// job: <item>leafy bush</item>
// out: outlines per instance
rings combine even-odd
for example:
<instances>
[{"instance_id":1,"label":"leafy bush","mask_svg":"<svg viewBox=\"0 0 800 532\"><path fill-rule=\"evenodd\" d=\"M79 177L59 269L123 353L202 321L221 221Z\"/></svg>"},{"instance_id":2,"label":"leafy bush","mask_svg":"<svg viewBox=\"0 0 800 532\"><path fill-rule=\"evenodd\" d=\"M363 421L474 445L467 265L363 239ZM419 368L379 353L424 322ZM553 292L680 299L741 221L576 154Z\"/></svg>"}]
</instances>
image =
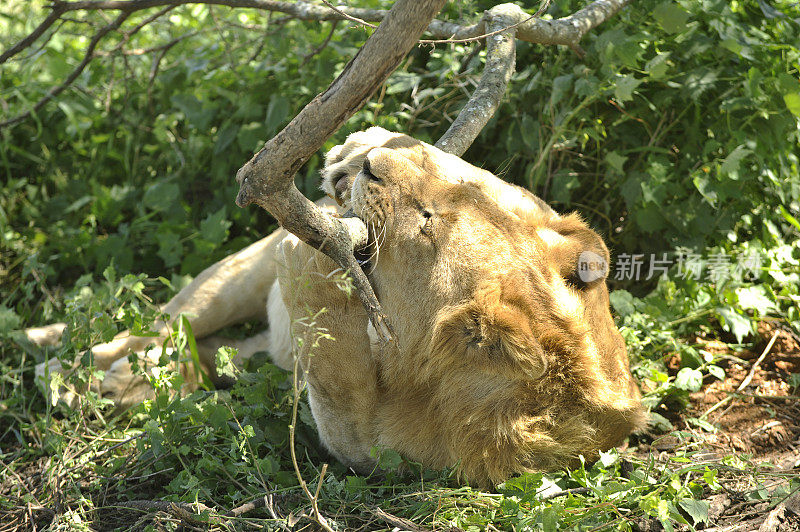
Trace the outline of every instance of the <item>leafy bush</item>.
<instances>
[{"instance_id":1,"label":"leafy bush","mask_svg":"<svg viewBox=\"0 0 800 532\"><path fill-rule=\"evenodd\" d=\"M632 520L651 516L668 529L677 523L699 526L708 518L702 498L730 477L747 484L748 496L763 497L763 471L736 457L719 466L694 464L689 435L676 433L687 445L667 461L633 461L610 452L595 465L553 475L525 475L511 480L491 494L456 485L447 472L424 471L386 449L380 457L387 476L359 477L334 464L323 479L316 467L325 461L305 406L292 422L292 379L268 364L248 367L232 390L200 391L182 398L171 393L176 380L161 382L157 399L122 417L110 413L107 401L90 393L76 412L53 406L31 387L34 365L46 356L68 360L126 327L145 332L158 314L151 301L163 301L208 265L270 232L276 224L264 211L234 208L236 169L338 74L368 34L350 25L324 25L272 18L258 10L188 5L175 8L126 39L112 32L76 83L21 124L0 132L0 455L5 464L0 480L52 456L36 486L18 496L17 505L0 501L0 512L53 499L52 486L60 486L68 503L58 519L72 523L94 519L113 503L142 497L213 504L219 513L271 492L284 517L312 511L299 486L287 446L290 425L295 426L301 476L318 492L322 511L346 526L389 519L375 510L379 505L425 526L569 529L592 525L630 529ZM612 301L650 407L684 399L708 375L720 377L718 361L690 341L698 332L742 345L753 341L753 321L772 316L800 329L800 222L800 109L798 4L785 0L763 3L649 0L633 4L584 39L583 52L520 43L515 74L505 101L465 158L541 195L561 210L578 210L606 237L620 267L623 257L667 257L667 275L615 276ZM446 129L483 65L476 43L416 48L377 96L325 145L328 149L351 132L376 124L434 142ZM0 103L7 118L22 112L64 79L81 59L88 41L85 24L69 20L23 57L0 66ZM6 49L43 19L44 2L10 2L0 19L0 48ZM46 353L11 340L18 328L59 320L70 322L69 343ZM208 511L198 518L216 526L276 525L263 508L250 517L224 517ZM482 0L449 4L446 16L472 18L493 4ZM315 198L319 154L296 177L301 191ZM549 16L565 16L584 4L573 0L550 7ZM679 258L696 254L700 276L688 275ZM678 353L681 369L671 376L662 361L668 353ZM130 30L153 13L139 11L123 27ZM99 377L91 371L74 376L77 385ZM669 421L655 417L654 433L669 429ZM742 270L739 258L752 256L759 261ZM86 20L104 25L101 13L89 13ZM168 44L163 53L139 53Z\"/></svg>"}]
</instances>

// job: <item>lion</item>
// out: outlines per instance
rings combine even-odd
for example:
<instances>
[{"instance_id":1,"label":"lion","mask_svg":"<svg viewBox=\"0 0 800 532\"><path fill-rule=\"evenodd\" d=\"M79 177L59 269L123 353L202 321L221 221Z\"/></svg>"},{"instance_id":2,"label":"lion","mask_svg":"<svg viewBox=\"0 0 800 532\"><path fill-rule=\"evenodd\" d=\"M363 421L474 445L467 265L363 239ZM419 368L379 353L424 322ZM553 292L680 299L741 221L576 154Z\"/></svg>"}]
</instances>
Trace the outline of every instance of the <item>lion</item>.
<instances>
[{"instance_id":1,"label":"lion","mask_svg":"<svg viewBox=\"0 0 800 532\"><path fill-rule=\"evenodd\" d=\"M375 468L374 447L390 448L428 468L454 467L467 482L497 484L518 473L554 470L574 464L581 456L592 461L603 450L616 446L645 422L640 393L630 371L625 344L612 319L606 280L610 255L602 239L577 214L559 215L535 195L445 152L408 136L375 127L353 134L328 153L322 173L322 188L343 210L350 209L369 227L368 261L364 267L394 331L394 342L380 344L358 299L330 280L337 267L328 257L281 230L208 268L162 308L168 316L189 315L204 368L217 381L213 354L221 344L238 348L238 363L266 348L277 365L289 369L299 355L307 377L309 402L321 442L340 462L362 473ZM106 371L98 390L122 406L140 402L151 389L130 370L126 355L137 351L143 359L158 357L160 349L145 350L149 344L163 342L169 325L159 323L160 338L139 338L123 333L109 343L92 348L95 366ZM235 341L212 336L221 327L263 315L265 308L270 328L250 339ZM314 327L327 332L308 357L291 340L309 333L309 316L315 316ZM41 344L57 341L59 326L28 330L31 340ZM63 369L54 363L36 368L39 376ZM596 259L590 276L580 268L586 256Z\"/></svg>"}]
</instances>

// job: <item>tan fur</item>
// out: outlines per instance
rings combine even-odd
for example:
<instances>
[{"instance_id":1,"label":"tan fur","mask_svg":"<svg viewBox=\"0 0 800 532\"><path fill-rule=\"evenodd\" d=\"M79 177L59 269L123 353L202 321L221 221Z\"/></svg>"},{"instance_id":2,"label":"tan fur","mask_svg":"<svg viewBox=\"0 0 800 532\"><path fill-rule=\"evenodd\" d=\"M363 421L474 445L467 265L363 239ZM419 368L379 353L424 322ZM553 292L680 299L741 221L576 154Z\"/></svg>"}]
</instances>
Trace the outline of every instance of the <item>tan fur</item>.
<instances>
[{"instance_id":1,"label":"tan fur","mask_svg":"<svg viewBox=\"0 0 800 532\"><path fill-rule=\"evenodd\" d=\"M430 467L456 466L468 480L499 483L513 473L554 469L572 463L581 454L591 460L602 450L618 444L644 420L638 392L629 370L625 346L612 321L604 278L577 289L566 281L575 274L580 253L588 250L608 261L608 251L600 238L575 215L560 217L532 195L431 146L408 137L373 128L350 137L344 146L333 151L325 165L323 189L334 194L368 224L379 246L369 276L398 336L396 344L383 349L368 349L365 314L358 303L335 288L325 277L335 268L327 258L301 244L284 245L285 274L280 277L285 301L293 320L327 307L317 325L327 328L336 341L322 342L309 362L310 398L323 442L345 463L363 467L371 445L382 444ZM308 279L298 297L295 279Z\"/></svg>"},{"instance_id":2,"label":"tan fur","mask_svg":"<svg viewBox=\"0 0 800 532\"><path fill-rule=\"evenodd\" d=\"M577 287L574 280L579 255L586 250L608 262L608 251L600 238L576 215L560 216L532 194L448 154L408 136L373 128L353 135L327 155L322 188L368 223L373 239L369 277L396 333L396 343L379 347L359 301L339 290L330 275L336 268L328 258L291 237L277 232L202 274L165 307L171 315L192 310L194 332L202 338L222 326L262 310L272 281L279 279L269 296L270 334L253 340L241 358L269 344L275 361L286 368L292 361L288 328L301 340L325 329L334 340L322 339L313 350L295 348L309 379L309 400L323 444L343 463L365 471L375 465L369 450L376 445L389 447L430 468L456 466L465 478L478 483L500 482L516 472L549 470L573 463L581 454L591 461L602 450L618 444L644 421L638 390L631 376L624 343L611 318L604 276ZM119 338L112 347L101 346L94 352L113 353L101 360L110 368L131 349L142 350L152 339ZM213 351L204 361L213 367ZM309 316L318 315L311 327Z\"/></svg>"}]
</instances>

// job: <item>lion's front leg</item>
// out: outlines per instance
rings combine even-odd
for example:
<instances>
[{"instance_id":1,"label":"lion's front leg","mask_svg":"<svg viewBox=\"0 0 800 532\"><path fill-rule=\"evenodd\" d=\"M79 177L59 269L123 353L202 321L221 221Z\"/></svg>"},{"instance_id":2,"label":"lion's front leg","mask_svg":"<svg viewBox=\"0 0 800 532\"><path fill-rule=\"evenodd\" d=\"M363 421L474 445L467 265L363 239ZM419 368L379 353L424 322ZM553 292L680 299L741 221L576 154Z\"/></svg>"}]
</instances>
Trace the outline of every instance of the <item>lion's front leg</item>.
<instances>
[{"instance_id":1,"label":"lion's front leg","mask_svg":"<svg viewBox=\"0 0 800 532\"><path fill-rule=\"evenodd\" d=\"M309 401L322 443L344 464L362 470L368 470L374 466L374 460L370 455L370 449L377 443L375 416L376 405L378 401L377 366L372 357L367 329L368 319L356 295L350 296L341 289L343 277L341 271L328 257L290 236L283 241L279 255L279 279L282 296L292 321L293 351L299 363L294 366L305 371L309 389Z\"/></svg>"}]
</instances>

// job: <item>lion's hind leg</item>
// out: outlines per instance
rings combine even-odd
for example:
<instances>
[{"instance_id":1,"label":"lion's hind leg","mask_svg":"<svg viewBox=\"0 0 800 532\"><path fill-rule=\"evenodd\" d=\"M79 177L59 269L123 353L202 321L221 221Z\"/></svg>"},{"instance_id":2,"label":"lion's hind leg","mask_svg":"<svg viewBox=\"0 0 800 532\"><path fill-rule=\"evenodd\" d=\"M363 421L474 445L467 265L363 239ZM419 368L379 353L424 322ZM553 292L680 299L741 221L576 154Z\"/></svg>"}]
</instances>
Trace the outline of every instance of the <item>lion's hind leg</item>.
<instances>
[{"instance_id":1,"label":"lion's hind leg","mask_svg":"<svg viewBox=\"0 0 800 532\"><path fill-rule=\"evenodd\" d=\"M66 323L55 323L44 326L28 328L24 330L25 337L33 344L41 347L50 346L56 346L60 344L62 335L66 327Z\"/></svg>"},{"instance_id":2,"label":"lion's hind leg","mask_svg":"<svg viewBox=\"0 0 800 532\"><path fill-rule=\"evenodd\" d=\"M218 373L216 365L216 355L219 349L224 346L236 349L236 354L231 361L236 368L243 368L244 362L260 351L266 351L268 347L268 331L263 331L253 336L243 339L234 339L218 336L206 337L196 342L200 367L184 362L169 361L164 367L160 365L161 356L174 357L173 347L156 347L137 353L134 361L129 361L127 357L119 359L107 370L98 390L103 397L113 399L117 409L123 410L155 396L155 389L154 385L163 371L172 372L179 371L184 380L182 392L189 392L198 388L204 376L208 377L214 386L223 387L231 385L234 381L231 377ZM158 366L164 370L155 370Z\"/></svg>"}]
</instances>

